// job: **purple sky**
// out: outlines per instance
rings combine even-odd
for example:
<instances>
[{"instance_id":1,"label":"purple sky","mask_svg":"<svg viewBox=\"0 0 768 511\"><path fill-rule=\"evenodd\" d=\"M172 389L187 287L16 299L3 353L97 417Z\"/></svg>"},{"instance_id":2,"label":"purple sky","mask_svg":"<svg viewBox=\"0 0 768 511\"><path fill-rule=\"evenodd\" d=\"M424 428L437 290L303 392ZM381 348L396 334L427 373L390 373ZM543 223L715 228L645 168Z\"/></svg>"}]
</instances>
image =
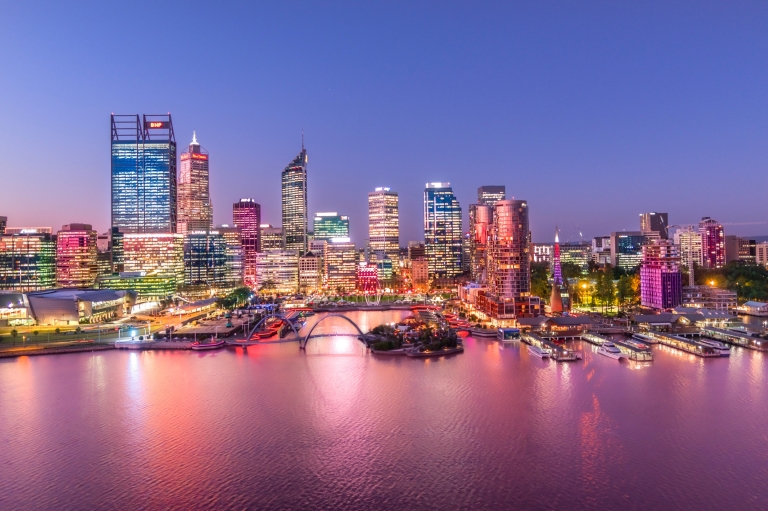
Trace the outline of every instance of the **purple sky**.
<instances>
[{"instance_id":1,"label":"purple sky","mask_svg":"<svg viewBox=\"0 0 768 511\"><path fill-rule=\"evenodd\" d=\"M762 222L768 218L765 198L768 149L768 4L756 2L542 2L517 3L373 2L262 3L223 8L220 3L90 2L77 7L61 3L7 2L0 3L0 215L9 216L9 225L59 226L73 222L90 222L101 231L109 227L109 113L172 113L180 152L196 129L200 142L211 154L211 185L216 223L231 223L231 203L246 195L260 201L265 222L280 224L280 170L299 153L303 128L309 155L309 212L336 211L350 216L353 239L361 245L367 235L367 192L380 185L399 191L401 203L401 243L422 238L422 193L425 182L450 181L465 212L482 184L505 184L509 195L529 200L534 241L549 241L558 223L565 241L638 228L638 212L669 211L671 223L694 222L706 214L724 222ZM768 224L726 227L726 234L765 234Z\"/></svg>"}]
</instances>

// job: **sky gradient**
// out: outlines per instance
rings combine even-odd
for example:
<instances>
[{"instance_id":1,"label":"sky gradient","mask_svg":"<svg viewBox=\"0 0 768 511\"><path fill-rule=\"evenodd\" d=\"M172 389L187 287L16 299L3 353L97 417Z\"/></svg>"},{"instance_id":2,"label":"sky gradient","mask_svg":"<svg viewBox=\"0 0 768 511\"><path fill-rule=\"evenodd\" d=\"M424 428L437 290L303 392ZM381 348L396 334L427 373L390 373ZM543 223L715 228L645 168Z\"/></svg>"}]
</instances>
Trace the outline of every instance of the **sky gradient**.
<instances>
[{"instance_id":1,"label":"sky gradient","mask_svg":"<svg viewBox=\"0 0 768 511\"><path fill-rule=\"evenodd\" d=\"M94 2L66 5L0 1L0 215L8 216L10 226L53 226L85 221L103 232L110 223L109 113L172 113L180 154L194 131L211 156L211 187L215 224L231 223L231 204L243 196L261 203L264 222L280 225L280 172L300 151L302 129L308 150L309 212L334 211L349 215L353 240L361 246L367 236L367 192L386 185L400 193L401 244L422 238L422 196L425 182L450 181L466 215L480 185L505 184L509 196L528 200L534 241L551 241L556 223L561 228L561 242L638 228L640 211L668 211L671 224L695 222L706 215L727 223L750 223L754 225L726 225L726 234L768 235L768 203L765 199L768 150L768 4L755 2L498 2L370 2L278 2L224 6L220 3Z\"/></svg>"}]
</instances>

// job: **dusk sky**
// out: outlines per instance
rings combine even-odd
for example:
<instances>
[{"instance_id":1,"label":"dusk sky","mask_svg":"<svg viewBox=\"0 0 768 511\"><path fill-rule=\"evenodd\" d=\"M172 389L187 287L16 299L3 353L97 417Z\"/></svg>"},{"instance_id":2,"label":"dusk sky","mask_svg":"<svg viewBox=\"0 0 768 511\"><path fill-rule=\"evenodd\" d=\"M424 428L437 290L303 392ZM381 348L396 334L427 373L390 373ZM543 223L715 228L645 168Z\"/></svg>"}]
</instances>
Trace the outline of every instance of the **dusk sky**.
<instances>
[{"instance_id":1,"label":"dusk sky","mask_svg":"<svg viewBox=\"0 0 768 511\"><path fill-rule=\"evenodd\" d=\"M755 223L725 227L726 234L768 235L768 204L765 200L768 139L768 5L763 2L599 2L293 2L243 3L90 2L79 4L0 2L0 212L11 226L53 226L84 221L104 232L110 223L110 114L172 113L180 154L196 129L199 141L211 153L211 186L215 224L231 223L231 204L241 197L252 197L262 205L263 221L280 225L280 172L300 151L303 129L308 152L309 212L336 211L350 216L353 240L361 246L367 236L367 192L386 185L400 194L401 245L422 238L422 195L425 182L450 181L466 215L480 185L505 184L509 196L529 200L533 241L550 241L557 223L563 240L577 241L619 230L637 230L640 211L668 211L671 224L696 222L705 214L725 223Z\"/></svg>"}]
</instances>

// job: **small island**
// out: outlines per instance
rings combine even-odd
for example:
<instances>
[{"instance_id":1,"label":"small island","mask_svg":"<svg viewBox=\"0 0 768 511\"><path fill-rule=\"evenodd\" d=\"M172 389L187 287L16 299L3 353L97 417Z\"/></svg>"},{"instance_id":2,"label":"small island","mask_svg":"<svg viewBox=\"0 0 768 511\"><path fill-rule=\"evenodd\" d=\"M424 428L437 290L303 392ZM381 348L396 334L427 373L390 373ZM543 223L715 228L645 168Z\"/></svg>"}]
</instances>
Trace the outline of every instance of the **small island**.
<instances>
[{"instance_id":1,"label":"small island","mask_svg":"<svg viewBox=\"0 0 768 511\"><path fill-rule=\"evenodd\" d=\"M374 341L371 345L371 352L378 355L420 357L430 357L443 356L463 352L463 346L455 331L447 326L438 326L426 323L412 316L397 324L389 325L385 324L377 326L369 332L369 336L373 337Z\"/></svg>"}]
</instances>

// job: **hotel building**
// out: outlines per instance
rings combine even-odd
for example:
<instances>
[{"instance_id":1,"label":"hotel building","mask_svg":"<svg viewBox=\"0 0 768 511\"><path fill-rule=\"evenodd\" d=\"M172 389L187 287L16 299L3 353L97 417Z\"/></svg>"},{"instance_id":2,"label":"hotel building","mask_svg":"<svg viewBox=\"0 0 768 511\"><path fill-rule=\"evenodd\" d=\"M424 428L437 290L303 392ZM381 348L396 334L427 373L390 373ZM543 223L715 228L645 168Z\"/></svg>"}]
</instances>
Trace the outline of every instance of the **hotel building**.
<instances>
[{"instance_id":1,"label":"hotel building","mask_svg":"<svg viewBox=\"0 0 768 511\"><path fill-rule=\"evenodd\" d=\"M375 253L378 261L389 259L396 265L399 261L399 201L398 194L386 187L378 187L368 194L368 222L369 244L371 251Z\"/></svg>"},{"instance_id":2,"label":"hotel building","mask_svg":"<svg viewBox=\"0 0 768 511\"><path fill-rule=\"evenodd\" d=\"M703 266L707 268L719 268L725 265L725 240L723 226L719 223L709 217L703 217L699 225L699 232L701 236L701 242L703 258Z\"/></svg>"},{"instance_id":3,"label":"hotel building","mask_svg":"<svg viewBox=\"0 0 768 511\"><path fill-rule=\"evenodd\" d=\"M462 271L462 211L449 183L427 183L424 192L424 232L426 255L431 279L459 276Z\"/></svg>"},{"instance_id":4,"label":"hotel building","mask_svg":"<svg viewBox=\"0 0 768 511\"><path fill-rule=\"evenodd\" d=\"M486 282L486 255L488 235L488 231L492 221L492 215L493 207L485 204L473 204L469 206L469 243L470 273L472 281L482 284Z\"/></svg>"},{"instance_id":5,"label":"hotel building","mask_svg":"<svg viewBox=\"0 0 768 511\"><path fill-rule=\"evenodd\" d=\"M308 160L307 153L302 144L302 149L298 156L282 171L281 178L282 202L282 226L284 239L283 246L286 250L297 250L301 256L307 252L308 238L307 175L307 166Z\"/></svg>"},{"instance_id":6,"label":"hotel building","mask_svg":"<svg viewBox=\"0 0 768 511\"><path fill-rule=\"evenodd\" d=\"M212 209L209 191L209 154L198 142L194 131L191 144L180 155L180 171L178 187L178 225L177 232L184 234L195 231L208 231L212 229Z\"/></svg>"},{"instance_id":7,"label":"hotel building","mask_svg":"<svg viewBox=\"0 0 768 511\"><path fill-rule=\"evenodd\" d=\"M677 248L670 240L660 239L651 244L646 245L642 247L642 261L640 269L641 305L657 309L664 309L678 307L682 302L682 277L679 265L680 260Z\"/></svg>"},{"instance_id":8,"label":"hotel building","mask_svg":"<svg viewBox=\"0 0 768 511\"><path fill-rule=\"evenodd\" d=\"M98 256L97 243L98 233L88 224L71 224L63 226L56 236L56 282L58 287L69 288L90 288L94 286L98 273Z\"/></svg>"}]
</instances>

